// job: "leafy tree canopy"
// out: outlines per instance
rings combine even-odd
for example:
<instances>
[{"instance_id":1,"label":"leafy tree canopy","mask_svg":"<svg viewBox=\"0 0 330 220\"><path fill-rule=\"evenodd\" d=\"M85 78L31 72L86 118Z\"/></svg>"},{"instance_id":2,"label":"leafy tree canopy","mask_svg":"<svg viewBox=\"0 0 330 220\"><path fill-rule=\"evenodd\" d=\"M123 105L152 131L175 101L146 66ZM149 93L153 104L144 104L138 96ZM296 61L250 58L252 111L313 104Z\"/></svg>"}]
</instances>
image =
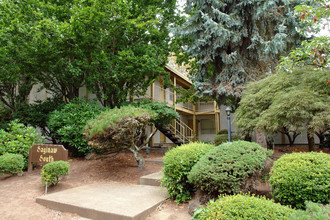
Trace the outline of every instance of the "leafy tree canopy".
<instances>
[{"instance_id":1,"label":"leafy tree canopy","mask_svg":"<svg viewBox=\"0 0 330 220\"><path fill-rule=\"evenodd\" d=\"M303 34L310 38L302 42L301 46L291 51L287 57L282 57L278 69L287 71L291 71L292 68L307 65L313 65L318 68L329 68L330 63L330 39L329 34L326 30L329 32L330 12L330 5L328 1L324 0L317 0L315 1L308 1L296 6L295 9L296 16L300 18L300 23L302 24L298 30ZM322 32L328 33L323 35L322 36Z\"/></svg>"},{"instance_id":2,"label":"leafy tree canopy","mask_svg":"<svg viewBox=\"0 0 330 220\"><path fill-rule=\"evenodd\" d=\"M298 24L294 16L293 5L291 1L282 0L276 1L270 0L234 1L203 0L199 1L187 0L185 11L189 16L184 24L178 28L176 32L177 36L187 40L183 48L188 55L193 65L197 67L192 73L194 82L198 91L207 96L211 96L222 102L224 98L239 99L244 88L247 82L258 80L266 73L274 71L280 55L284 53L294 45L295 47L298 34L295 28Z\"/></svg>"},{"instance_id":3,"label":"leafy tree canopy","mask_svg":"<svg viewBox=\"0 0 330 220\"><path fill-rule=\"evenodd\" d=\"M295 68L292 73L286 72L280 72L257 82L249 84L242 94L242 100L240 101L239 106L235 113L235 118L236 124L241 131L246 134L251 134L254 129L259 129L271 134L275 132L280 132L286 129L291 132L299 132L307 130L310 136L316 132L323 133L330 129L330 109L329 102L330 88L325 79L328 77L325 70L318 70L316 71L311 68Z\"/></svg>"},{"instance_id":4,"label":"leafy tree canopy","mask_svg":"<svg viewBox=\"0 0 330 220\"><path fill-rule=\"evenodd\" d=\"M98 100L104 105L112 107L120 105L126 98L128 94L141 94L145 92L149 84L161 74L165 74L164 68L170 48L169 26L176 22L177 17L174 12L176 1L148 0L73 0L53 1L38 0L16 1L4 0L0 2L1 16L0 26L1 38L0 42L1 60L0 93L2 101L16 97L12 91L17 85L24 90L23 99L28 95L32 86L36 81L41 83L48 91L64 96L67 101L71 100L79 95L79 88L86 85L89 90L97 95ZM8 103L9 108L14 104Z\"/></svg>"}]
</instances>

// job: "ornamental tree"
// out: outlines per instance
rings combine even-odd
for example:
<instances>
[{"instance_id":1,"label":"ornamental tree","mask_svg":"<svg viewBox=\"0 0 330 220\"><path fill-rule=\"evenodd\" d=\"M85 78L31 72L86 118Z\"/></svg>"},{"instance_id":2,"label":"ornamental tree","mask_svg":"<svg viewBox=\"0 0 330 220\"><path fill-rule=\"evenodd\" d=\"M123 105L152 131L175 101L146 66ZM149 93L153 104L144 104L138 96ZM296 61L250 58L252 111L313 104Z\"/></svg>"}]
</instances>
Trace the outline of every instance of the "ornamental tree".
<instances>
[{"instance_id":1,"label":"ornamental tree","mask_svg":"<svg viewBox=\"0 0 330 220\"><path fill-rule=\"evenodd\" d=\"M147 101L143 101L135 104L112 109L103 112L94 119L89 121L86 126L84 133L88 140L90 145L100 150L106 154L115 153L127 150L132 152L138 164L138 168L144 168L145 162L140 152L141 149L146 146L152 136L156 133L157 129L156 129L147 136L147 129L148 125L159 123L165 126L171 122L174 119L178 117L178 113L174 109L166 107L166 103L155 103Z\"/></svg>"},{"instance_id":2,"label":"ornamental tree","mask_svg":"<svg viewBox=\"0 0 330 220\"><path fill-rule=\"evenodd\" d=\"M330 110L329 101L330 89L325 80L328 77L325 70L314 70L310 68L299 69L295 68L292 73L286 72L280 72L254 83L249 84L242 94L242 99L235 113L235 119L237 127L245 134L251 134L254 129L259 129L264 131L269 134L286 131L292 133L299 133L307 130L308 136L308 142L310 150L314 150L315 145L313 136L316 134L320 135L330 130Z\"/></svg>"},{"instance_id":3,"label":"ornamental tree","mask_svg":"<svg viewBox=\"0 0 330 220\"><path fill-rule=\"evenodd\" d=\"M183 47L192 60L192 62L196 62L198 69L192 70L194 84L199 92L207 96L211 96L216 99L220 105L224 99L230 99L237 103L247 82L257 80L263 77L265 73L274 72L279 56L288 51L291 47L296 45L296 41L298 34L295 28L298 24L295 19L291 1L284 0L274 1L271 0L233 1L204 0L200 1L187 0L185 11L189 16L184 24L177 29L177 36L184 38L188 38L188 44Z\"/></svg>"}]
</instances>

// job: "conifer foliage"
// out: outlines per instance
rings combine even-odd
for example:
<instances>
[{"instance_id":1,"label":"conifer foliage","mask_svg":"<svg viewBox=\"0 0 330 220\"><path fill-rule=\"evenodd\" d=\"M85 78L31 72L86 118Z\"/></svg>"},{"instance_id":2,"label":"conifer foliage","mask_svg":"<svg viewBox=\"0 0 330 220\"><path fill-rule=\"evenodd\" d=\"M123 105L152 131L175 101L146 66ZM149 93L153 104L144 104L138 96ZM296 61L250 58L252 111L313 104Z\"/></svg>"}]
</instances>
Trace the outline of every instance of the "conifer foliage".
<instances>
[{"instance_id":1,"label":"conifer foliage","mask_svg":"<svg viewBox=\"0 0 330 220\"><path fill-rule=\"evenodd\" d=\"M218 100L229 97L238 99L247 82L257 80L266 72L271 72L275 69L278 58L282 54L295 44L298 35L295 29L297 25L292 8L292 1L284 0L246 0L242 1L234 0L201 0L197 1L191 0L187 0L185 11L189 16L187 20L182 26L177 29L177 36L187 39L186 52L197 64L198 69L193 74L196 87L202 94L214 97Z\"/></svg>"}]
</instances>

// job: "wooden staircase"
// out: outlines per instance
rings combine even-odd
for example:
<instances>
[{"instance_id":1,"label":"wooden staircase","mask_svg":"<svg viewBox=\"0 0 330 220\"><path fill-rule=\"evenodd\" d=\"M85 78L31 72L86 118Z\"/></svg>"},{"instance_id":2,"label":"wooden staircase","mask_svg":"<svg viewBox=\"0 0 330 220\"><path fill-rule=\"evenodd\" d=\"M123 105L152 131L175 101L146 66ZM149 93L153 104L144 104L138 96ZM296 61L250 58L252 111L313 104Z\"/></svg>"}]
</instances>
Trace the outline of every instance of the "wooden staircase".
<instances>
[{"instance_id":1,"label":"wooden staircase","mask_svg":"<svg viewBox=\"0 0 330 220\"><path fill-rule=\"evenodd\" d=\"M179 145L191 142L193 139L193 130L187 125L179 119L175 119L173 126L172 124L165 126L158 124L155 125L157 129L161 132L174 143L179 146Z\"/></svg>"}]
</instances>

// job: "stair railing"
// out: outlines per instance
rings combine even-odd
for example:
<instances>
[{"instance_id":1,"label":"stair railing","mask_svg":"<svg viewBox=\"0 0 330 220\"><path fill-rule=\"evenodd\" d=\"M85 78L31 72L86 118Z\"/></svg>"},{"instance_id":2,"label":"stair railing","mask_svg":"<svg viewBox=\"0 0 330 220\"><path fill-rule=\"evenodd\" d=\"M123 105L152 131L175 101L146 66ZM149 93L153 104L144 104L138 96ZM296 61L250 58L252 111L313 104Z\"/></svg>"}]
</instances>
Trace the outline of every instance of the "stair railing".
<instances>
[{"instance_id":1,"label":"stair railing","mask_svg":"<svg viewBox=\"0 0 330 220\"><path fill-rule=\"evenodd\" d=\"M174 123L175 123L175 126L171 125L169 125L169 129L170 129L172 133L174 133L176 137L180 139L183 143L188 143L192 141L193 139L193 130L187 125L182 121L180 119L176 119Z\"/></svg>"}]
</instances>

